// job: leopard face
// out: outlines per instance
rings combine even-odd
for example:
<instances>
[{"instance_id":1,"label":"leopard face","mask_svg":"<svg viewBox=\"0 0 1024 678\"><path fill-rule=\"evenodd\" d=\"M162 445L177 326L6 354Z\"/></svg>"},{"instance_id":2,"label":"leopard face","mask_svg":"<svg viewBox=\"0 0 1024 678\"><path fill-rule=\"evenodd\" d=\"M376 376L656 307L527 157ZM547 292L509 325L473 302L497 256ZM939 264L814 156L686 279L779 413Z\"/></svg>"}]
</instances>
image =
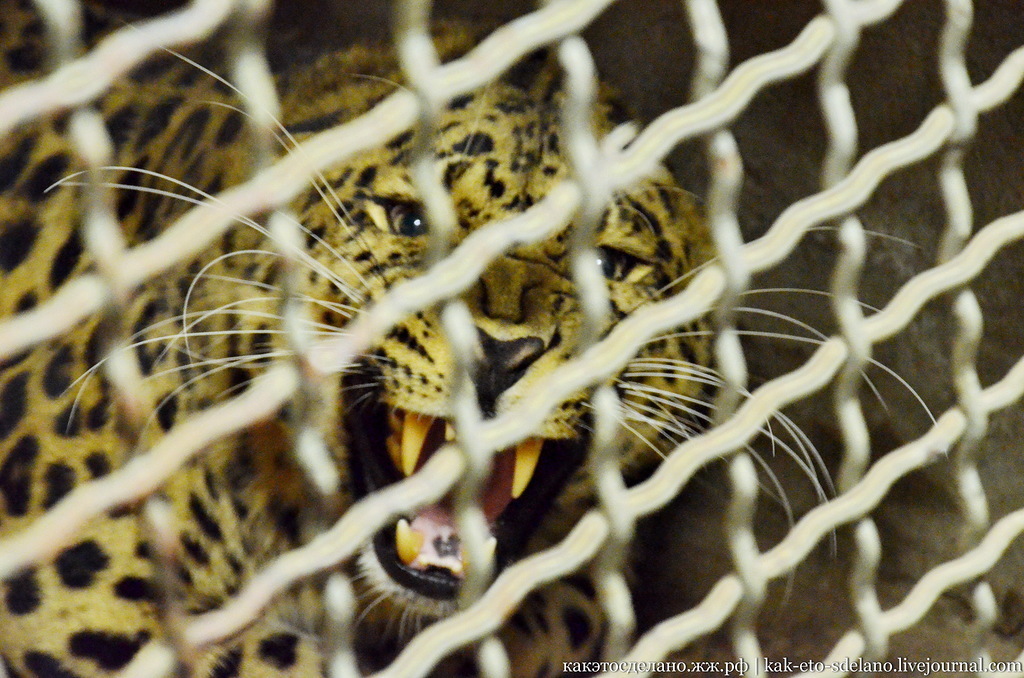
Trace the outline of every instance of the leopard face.
<instances>
[{"instance_id":1,"label":"leopard face","mask_svg":"<svg viewBox=\"0 0 1024 678\"><path fill-rule=\"evenodd\" d=\"M214 248L143 290L131 303L125 322L157 406L140 444L244 387L274 360L289 357L289 345L276 328L278 259L253 221L230 232ZM300 291L315 342L338 337L361 311L427 269L428 224L409 172L414 136L406 132L322 175L290 208L305 236ZM181 584L187 612L199 613L220 606L269 560L299 543L317 507L288 453L288 424L284 416L212 448L207 456L171 479L163 489L182 526ZM100 323L93 319L60 340L2 366L0 388L25 402L21 416L0 416L0 489L5 501L4 533L11 532L51 507L76 485L123 465L131 450L103 379L77 380L102 359ZM449 409L454 358L441 329L438 307L399 320L382 341L328 386L324 436L343 476L341 508L414 472L455 432ZM520 214L570 175L559 119L562 96L557 66L541 53L485 89L450 102L439 119L432 149L438 174L457 216L453 247L490 222ZM223 88L200 77L185 63L135 74L153 95L147 100L130 87L112 94L103 109L122 156L109 181L117 186L117 212L132 243L148 240L188 206L162 181L210 194L239 181L248 141L240 117ZM121 666L161 631L150 590L154 564L136 515L127 510L96 522L73 552L87 557L94 576L70 593L60 557L32 574L35 587L56 586L32 606L6 606L15 638L0 647L15 667L29 667L42 655L87 675ZM530 398L548 374L575 355L584 321L571 271L572 225L545 240L512 248L488 264L480 279L463 294L480 346L473 379L481 416L492 418ZM590 438L590 391L583 391L562 402L524 442L496 454L481 499L498 569L560 539L596 500L583 463ZM638 309L677 290L679 281L707 259L708 238L690 198L665 173L615 196L600 222L595 242L612 305L603 333ZM404 614L427 620L453 613L465 568L450 496L385 526L352 565L365 618L390 630ZM699 373L708 362L707 329L697 324L654 339L613 382L622 404L621 467L631 477L645 472L699 421L691 406L702 399ZM29 164L3 200L44 230L23 248L15 222L3 223L0 238L26 251L5 268L4 312L27 309L92 265L73 231L71 184L45 194L25 192L26 182L57 156L65 160L57 176L75 169L55 129L44 125L28 147ZM280 77L283 138L297 140L366 111L394 89L400 71L381 48L355 48ZM281 669L315 666L321 609L298 594L269 613L276 621L256 625L200 660L207 673L267 661ZM101 637L133 649L113 659L67 654L77 639ZM607 135L618 120L614 101L605 95L593 117L596 132ZM441 42L443 56L466 50L468 35L451 28ZM292 647L287 663L265 649ZM282 633L282 618L302 633ZM36 451L30 460L20 456L28 444Z\"/></svg>"},{"instance_id":2,"label":"leopard face","mask_svg":"<svg viewBox=\"0 0 1024 678\"><path fill-rule=\"evenodd\" d=\"M487 223L516 215L541 199L570 172L561 137L558 67L540 55L510 77L451 103L439 118L433 147L436 170L451 197L458 223L454 246ZM449 407L454 359L444 337L436 307L403 319L342 383L340 403L346 444L341 444L356 498L415 472L443 442L457 437ZM572 226L545 241L513 248L489 264L477 283L462 295L477 331L480 350L474 384L481 415L491 418L530 398L545 377L571 357L578 346L584 320L570 269ZM408 132L325 178L332 199L317 199L300 213L300 222L323 239L310 253L338 277L334 286L356 291L346 304L372 304L390 289L426 270L429 227L407 167L415 142ZM590 435L590 392L581 392L559 405L527 440L496 455L481 499L498 567L564 535L593 499L582 465ZM705 234L686 196L665 175L631 189L608 206L595 240L612 307L604 332L637 309L657 299L706 256ZM409 609L430 617L452 612L464 567L450 496L385 528L361 556L362 571L374 596L387 596L379 606L382 617ZM657 415L641 418L621 443L623 468L634 473L649 465L672 438L659 429ZM654 355L688 365L707 361L706 341L699 331L653 342L637 361ZM665 376L618 380L619 396L643 403L640 387L670 390L680 397L697 399L701 392L694 382ZM605 100L594 120L601 134L612 129L612 104Z\"/></svg>"}]
</instances>

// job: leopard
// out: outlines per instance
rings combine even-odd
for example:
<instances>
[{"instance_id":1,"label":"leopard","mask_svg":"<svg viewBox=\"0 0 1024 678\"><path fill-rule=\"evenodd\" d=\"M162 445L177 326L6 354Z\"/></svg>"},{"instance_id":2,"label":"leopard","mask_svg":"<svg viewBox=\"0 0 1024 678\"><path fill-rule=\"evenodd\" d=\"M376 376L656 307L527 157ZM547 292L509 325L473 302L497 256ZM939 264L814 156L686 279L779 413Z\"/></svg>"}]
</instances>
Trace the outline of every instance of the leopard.
<instances>
[{"instance_id":1,"label":"leopard","mask_svg":"<svg viewBox=\"0 0 1024 678\"><path fill-rule=\"evenodd\" d=\"M0 539L19 534L80 488L115 472L194 415L244 392L273 366L296 356L282 323L282 250L268 233L265 215L237 216L234 227L189 261L180 262L127 296L115 316L98 314L51 339L0 361ZM168 478L156 495L171 511L175 534L171 557L160 553L142 502L118 507L91 521L50 559L24 568L2 584L0 653L10 676L101 677L121 672L146 646L170 640L165 614L169 599L187 616L218 610L274 559L301 545L323 528L324 506L292 453L296 403L209 447ZM109 167L98 171L129 249L152 242L197 202L216 202L218 194L247 180L255 141L242 95L226 76L225 56L216 47L155 55L113 85L96 103L114 150ZM390 291L430 269L430 224L411 173L419 136L409 129L314 176L311 184L287 209L303 245L291 255L304 326L314 343L344 336L347 325ZM336 512L342 516L354 503L417 472L444 443L459 440L450 406L459 357L446 339L439 305L402 317L371 349L322 388L320 435L341 475ZM492 83L445 103L438 113L428 151L454 210L453 248L492 222L520 215L573 175L561 115L567 91L552 48L527 55ZM574 222L538 242L517 245L495 257L459 299L470 312L477 345L471 378L480 415L490 420L532 397L553 371L574 357L587 328L572 267ZM0 323L40 308L78 277L99 270L81 234L83 166L68 136L68 111L23 124L0 143ZM387 525L340 569L352 579L357 601L353 627L362 670L384 667L415 631L457 612L466 569L451 493ZM479 498L490 533L487 543L495 572L558 542L598 500L585 458L593 436L593 388L567 397L526 440L496 453ZM603 337L626 318L681 289L689 275L711 259L711 240L696 199L662 169L613 196L597 223L593 264L606 284L609 312L596 333ZM662 456L704 424L712 379L709 321L701 319L652 338L609 384L619 398L621 424L612 446L628 483L648 475ZM281 103L275 119L279 155L301 153L301 142L370 111L407 81L389 45L366 43L328 52L273 74ZM206 678L326 675L327 626L322 579L312 578L282 594L256 622L188 659L188 673ZM534 591L499 630L515 677L560 675L564 663L599 657L607 625L593 581L584 570ZM12 2L2 22L0 73L5 89L40 78L48 67L44 25L28 2ZM127 414L102 366L120 352L136 360L150 407L140 419ZM603 84L590 121L598 138L630 129L628 108ZM442 62L466 53L479 39L480 29L438 21L433 36ZM120 27L105 9L87 7L87 44ZM437 668L438 675L472 675L470 655Z\"/></svg>"}]
</instances>

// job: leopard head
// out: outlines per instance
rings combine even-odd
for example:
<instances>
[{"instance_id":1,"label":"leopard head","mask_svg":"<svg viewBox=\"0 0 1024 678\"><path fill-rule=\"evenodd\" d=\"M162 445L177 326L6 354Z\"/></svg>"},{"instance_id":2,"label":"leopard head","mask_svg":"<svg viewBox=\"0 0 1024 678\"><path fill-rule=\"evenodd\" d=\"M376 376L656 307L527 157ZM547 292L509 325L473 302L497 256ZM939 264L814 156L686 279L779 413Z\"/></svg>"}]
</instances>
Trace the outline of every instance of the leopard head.
<instances>
[{"instance_id":1,"label":"leopard head","mask_svg":"<svg viewBox=\"0 0 1024 678\"><path fill-rule=\"evenodd\" d=\"M432 146L437 173L451 197L457 224L453 246L486 224L523 212L571 174L560 124L562 93L558 69L547 55L539 54L500 80L450 103L439 117ZM343 329L348 318L401 283L427 270L429 225L409 172L415 136L409 131L322 177L322 187L298 203L299 220L308 231L311 251L324 275L315 276L307 295L322 302L319 323ZM350 471L352 501L411 474L456 433L448 410L455 360L442 330L439 308L431 308L402 319L341 381L338 390L340 463ZM581 339L583 314L570 270L572 225L543 241L513 247L489 263L477 282L462 295L475 325L479 347L473 379L480 412L485 419L501 414L530 398L548 374L571 358ZM480 501L489 526L497 569L561 537L593 502L593 490L583 466L591 431L591 391L582 391L562 402L524 442L496 453ZM615 196L597 228L596 244L612 307L603 332L644 305L657 300L706 258L707 237L690 197L665 174ZM362 582L385 602L377 606L382 615L410 609L426 618L452 612L464 573L463 556L450 495L383 528L361 556ZM694 326L653 340L614 383L623 403L622 468L629 473L644 472L692 426L692 404L701 398L700 380L692 377L708 357L707 333ZM332 79L342 78L350 100L378 101L391 91L394 74L353 79L322 63L302 76L321 88ZM291 125L300 135L330 121L298 103ZM604 96L593 119L600 136L615 128L617 105ZM661 368L644 362L657 355Z\"/></svg>"}]
</instances>

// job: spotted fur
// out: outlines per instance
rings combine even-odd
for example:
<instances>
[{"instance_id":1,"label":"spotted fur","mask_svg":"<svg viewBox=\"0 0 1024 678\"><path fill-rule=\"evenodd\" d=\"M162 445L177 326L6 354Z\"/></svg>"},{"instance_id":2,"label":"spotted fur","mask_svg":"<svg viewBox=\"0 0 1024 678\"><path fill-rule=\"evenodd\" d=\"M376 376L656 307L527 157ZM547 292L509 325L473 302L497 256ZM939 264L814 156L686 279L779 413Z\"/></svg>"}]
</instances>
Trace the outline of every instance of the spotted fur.
<instances>
[{"instance_id":1,"label":"spotted fur","mask_svg":"<svg viewBox=\"0 0 1024 678\"><path fill-rule=\"evenodd\" d=\"M278 261L256 229L239 224L206 253L147 284L119 320L147 377L146 388L158 406L137 445L144 448L185 417L243 390L251 379L288 351L276 325ZM16 676L110 676L159 636L153 550L136 507L123 507L91 523L60 553L2 584L0 653ZM77 486L121 467L133 452L127 426L96 366L105 355L104 320L96 317L0 366L0 534L16 534ZM243 180L250 140L231 88L176 57L164 56L144 65L101 102L121 168L108 170L104 180L117 185L115 209L133 246L156 236L191 204L177 196L201 200ZM318 507L289 454L285 418L263 423L217 445L167 482L161 493L174 509L181 545L176 585L188 614L216 609L272 558L303 542L316 520ZM306 235L302 292L320 338L342 332L349 319L396 284L423 272L426 244L407 167L413 141L407 132L325 174L291 206ZM438 169L458 214L457 243L485 223L526 210L569 174L559 122L561 91L557 69L543 52L526 60L500 81L452 102L441 117L434 146ZM541 243L517 247L494 261L464 298L484 339L484 365L476 385L483 413L492 416L529 397L542 377L572 356L582 325L563 232ZM64 136L67 118L60 115L27 125L0 143L0 316L34 308L92 265L77 233L76 159ZM607 328L657 298L706 258L707 238L689 197L664 175L618 195L597 233L613 307ZM403 319L365 360L330 387L329 409L335 421L351 421L369 388L389 408L444 417L453 359L442 337L436 308ZM383 47L355 47L281 76L283 147L367 110L393 90L402 77ZM321 676L324 621L314 581L285 596L259 622L198 657L195 676ZM591 658L599 649L603 623L591 584L580 576L540 590L511 618L501 637L511 649L516 676L555 675L564 660ZM361 600L360 641L368 668L404 640L397 620L412 617L417 627L452 609L401 590L366 550L353 567ZM624 470L642 474L679 433L685 409L651 402L620 378L620 393L642 414L622 440ZM40 21L24 8L3 19L3 77L7 85L37 76L43 66ZM594 499L583 466L572 471L524 550L531 553L561 538ZM708 362L705 333L684 328L645 346L644 353L697 367ZM588 393L578 393L553 412L536 434L552 440L579 440L587 426ZM628 382L699 400L698 380L639 376ZM341 425L324 431L341 469L349 470L350 431ZM464 30L448 27L440 43L445 56L464 51L471 42ZM593 121L602 135L619 122L613 100L605 95ZM500 352L487 353L487 342L519 350L516 367L494 367ZM346 475L342 506L350 505L359 490Z\"/></svg>"}]
</instances>

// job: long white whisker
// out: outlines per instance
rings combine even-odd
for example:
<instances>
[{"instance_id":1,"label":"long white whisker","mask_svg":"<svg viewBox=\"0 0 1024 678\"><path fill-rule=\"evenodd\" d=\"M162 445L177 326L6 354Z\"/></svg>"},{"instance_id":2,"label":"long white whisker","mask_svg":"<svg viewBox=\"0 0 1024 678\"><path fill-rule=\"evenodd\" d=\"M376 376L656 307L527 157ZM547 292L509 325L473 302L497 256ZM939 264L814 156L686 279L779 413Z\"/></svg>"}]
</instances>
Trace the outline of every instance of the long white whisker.
<instances>
[{"instance_id":1,"label":"long white whisker","mask_svg":"<svg viewBox=\"0 0 1024 678\"><path fill-rule=\"evenodd\" d=\"M315 189L329 209L337 222L366 245L361 236L353 230L350 224L352 219L344 203L337 194L333 186L322 172L318 170L314 173L318 181L312 184ZM344 264L357 278L364 289L369 287L368 283L351 262L313 232L300 226L309 235L328 250L336 259ZM282 133L293 145L291 152L303 154L305 152L303 147L283 124L275 119L274 121L278 126ZM368 246L367 251L373 251Z\"/></svg>"},{"instance_id":2,"label":"long white whisker","mask_svg":"<svg viewBox=\"0 0 1024 678\"><path fill-rule=\"evenodd\" d=\"M268 254L274 256L271 252L264 250L241 250L222 254L206 264L192 279L187 290L183 301L181 319L182 329L181 336L187 354L191 353L188 337L189 329L205 318L201 316L198 320L194 320L190 325L186 325L185 320L193 294L199 281L207 270L221 262L237 256L250 255L259 255ZM177 336L169 344L170 348L177 340ZM251 297L246 301L252 301Z\"/></svg>"},{"instance_id":3,"label":"long white whisker","mask_svg":"<svg viewBox=\"0 0 1024 678\"><path fill-rule=\"evenodd\" d=\"M774 487L774 492L762 487L767 494L776 500L783 509L787 520L787 524L792 525L794 522L794 516L792 508L784 489L775 473L761 456L755 453L749 455L767 477L770 483Z\"/></svg>"},{"instance_id":4,"label":"long white whisker","mask_svg":"<svg viewBox=\"0 0 1024 678\"><path fill-rule=\"evenodd\" d=\"M654 452L661 458L665 458L665 453L661 450L653 443L642 434L627 423L625 415L627 413L624 411L619 413L618 417L618 421L620 425L635 436L639 440ZM589 403L584 403L588 409L593 409L593 406Z\"/></svg>"},{"instance_id":5,"label":"long white whisker","mask_svg":"<svg viewBox=\"0 0 1024 678\"><path fill-rule=\"evenodd\" d=\"M639 409L650 414L651 416L660 418L659 428L680 434L685 439L692 436L694 429L676 413L671 410L682 410L684 414L701 419L700 414L685 407L677 407L674 403L655 396L645 396L645 402L637 402L633 400L623 400L635 410ZM639 395L627 386L623 386L624 393L634 395Z\"/></svg>"},{"instance_id":6,"label":"long white whisker","mask_svg":"<svg viewBox=\"0 0 1024 678\"><path fill-rule=\"evenodd\" d=\"M155 378L181 372L208 367L229 367L245 362L264 361L272 359L288 357L289 352L281 350L255 355L234 356L221 358L209 358L186 365L176 365L153 373L150 377ZM205 372L189 380L186 384L192 383L214 372ZM175 389L180 389L184 384Z\"/></svg>"},{"instance_id":7,"label":"long white whisker","mask_svg":"<svg viewBox=\"0 0 1024 678\"><path fill-rule=\"evenodd\" d=\"M786 321L791 322L818 336L815 337L804 337L782 333L742 329L737 332L740 336L770 338L809 344L818 346L826 339L824 335L808 325L786 315L762 309L753 309L744 307L737 310L758 314L767 315ZM883 363L873 358L868 358L869 364L882 370L893 378L911 394L932 422L935 422L934 415L921 396L903 377ZM708 336L714 333L709 330L694 330L660 335L646 343L668 339ZM888 412L888 407L875 384L866 374L862 372L866 384L882 407Z\"/></svg>"},{"instance_id":8,"label":"long white whisker","mask_svg":"<svg viewBox=\"0 0 1024 678\"><path fill-rule=\"evenodd\" d=\"M803 431L784 413L778 412L773 416L792 438L798 449L795 449L773 433L770 420L759 430L771 441L773 448L777 445L793 460L812 483L818 496L824 500L834 490L826 467L817 449ZM714 405L694 397L640 383L618 379L617 381L625 391L665 407L675 409L704 424L710 423L710 417L689 405L695 404L714 409ZM640 407L652 411L649 407L630 401L630 407ZM824 478L827 492L818 479L819 469ZM750 393L744 390L743 395L749 397Z\"/></svg>"},{"instance_id":9,"label":"long white whisker","mask_svg":"<svg viewBox=\"0 0 1024 678\"><path fill-rule=\"evenodd\" d=\"M667 290L686 281L695 275L706 266L714 264L718 262L717 257L709 260L689 270L685 273L656 290L656 294L661 295ZM901 238L897 236L872 230L864 230L865 235L894 241L916 249L921 249L920 245L909 240ZM818 225L807 230L812 231L824 231L833 230L838 231L838 227ZM689 194L692 198L692 194L679 187L666 186L664 188L675 190Z\"/></svg>"},{"instance_id":10,"label":"long white whisker","mask_svg":"<svg viewBox=\"0 0 1024 678\"><path fill-rule=\"evenodd\" d=\"M128 339L129 343L117 348L118 351L135 349L142 346L167 342L168 344L153 361L154 367L164 360L178 338L199 322L218 314L262 317L280 320L279 316L255 311L238 309L226 310L230 307L255 300L247 299L238 301L207 311L179 315L156 322L131 335ZM69 384L68 390L78 385L79 389L71 406L70 416L74 416L79 407L86 383L102 366L111 356L105 355ZM157 328L175 323L186 316L190 317L197 316L199 317L182 332L146 339L139 338ZM196 355L186 348L183 353L191 359ZM240 331L226 330L223 334L236 334Z\"/></svg>"},{"instance_id":11,"label":"long white whisker","mask_svg":"<svg viewBox=\"0 0 1024 678\"><path fill-rule=\"evenodd\" d=\"M783 508L789 523L793 523L793 516L792 509L781 484L776 475L751 445L747 443L744 447L751 455L764 472L773 488L762 487L767 495L779 503ZM635 403L630 403L625 413L626 418L649 425L654 428L663 429L665 423L646 415L634 409ZM655 451L660 456L664 458L664 453L659 450L642 435L624 421L619 420L621 426L639 438ZM679 443L693 435L693 431L685 427L672 429L677 434L682 437L675 442Z\"/></svg>"},{"instance_id":12,"label":"long white whisker","mask_svg":"<svg viewBox=\"0 0 1024 678\"><path fill-rule=\"evenodd\" d=\"M922 249L921 245L910 240L890 234L872 230L865 230L864 234L868 236L891 241L919 250ZM839 226L819 225L808 228L806 232L823 231L839 231Z\"/></svg>"},{"instance_id":13,"label":"long white whisker","mask_svg":"<svg viewBox=\"0 0 1024 678\"><path fill-rule=\"evenodd\" d=\"M196 193L203 199L183 195L166 190L113 182L105 182L101 184L105 187L136 191L175 199L192 204L211 204L224 207L224 203L215 196L207 193L196 187L166 174L143 168L110 165L100 168L105 170L131 172L156 177ZM341 278L304 249L296 249L292 252L305 264L330 281L343 296L356 299L362 299L362 292L345 283ZM326 247L338 260L344 263L360 280L365 288L366 282L350 263L335 250L293 218L287 217L293 224ZM248 226L269 239L274 239L267 229L251 218L231 213L234 219ZM82 182L68 181L85 172L76 172L58 181L53 185L81 186ZM281 256L277 252L273 256Z\"/></svg>"},{"instance_id":14,"label":"long white whisker","mask_svg":"<svg viewBox=\"0 0 1024 678\"><path fill-rule=\"evenodd\" d=\"M696 431L683 422L665 413L664 410L642 403L630 402L625 405L628 410L629 417L631 420L647 424L659 431L673 433L680 437L676 440L676 444L693 436Z\"/></svg>"},{"instance_id":15,"label":"long white whisker","mask_svg":"<svg viewBox=\"0 0 1024 678\"><path fill-rule=\"evenodd\" d=\"M340 314L347 319L360 310L356 307L338 302L332 302L305 294L299 294L300 299L314 305L319 306ZM279 287L268 283L230 276L206 273L204 276L207 281L214 280L240 285L246 285L266 291L279 291ZM317 323L316 325L322 327L328 326ZM312 323L307 318L303 322Z\"/></svg>"},{"instance_id":16,"label":"long white whisker","mask_svg":"<svg viewBox=\"0 0 1024 678\"><path fill-rule=\"evenodd\" d=\"M698 419L706 424L710 422L710 418L705 414L689 406L690 402L699 406L706 405L710 408L712 405L702 400L685 396L634 382L619 381L623 388L629 392L683 412Z\"/></svg>"},{"instance_id":17,"label":"long white whisker","mask_svg":"<svg viewBox=\"0 0 1024 678\"><path fill-rule=\"evenodd\" d=\"M891 368L874 358L869 358L869 364L880 369L893 378L913 396L933 424L936 422L933 414L918 392L900 375ZM821 344L822 340L809 337L802 337L777 333L744 330L739 333L744 336L756 336L811 344L816 346ZM865 382L883 408L888 412L888 407L874 383L864 374Z\"/></svg>"},{"instance_id":18,"label":"long white whisker","mask_svg":"<svg viewBox=\"0 0 1024 678\"><path fill-rule=\"evenodd\" d=\"M821 290L798 288L778 287L780 288L757 288L744 291L741 296L752 296L760 294L781 293L804 294L829 298L836 296L831 292ZM881 309L865 302L857 300L859 306L874 313L880 312Z\"/></svg>"},{"instance_id":19,"label":"long white whisker","mask_svg":"<svg viewBox=\"0 0 1024 678\"><path fill-rule=\"evenodd\" d=\"M265 360L269 357L278 357L271 354L254 356L239 356L221 360L212 360L207 362L221 363L213 369L204 371L200 374L188 379L177 386L158 403L144 424L147 427L153 423L162 407L182 392L196 383L220 372L248 363ZM186 366L178 366L169 369L164 373L171 373L181 370L194 368L198 365L191 364ZM221 398L228 397L234 389L228 389L217 394Z\"/></svg>"},{"instance_id":20,"label":"long white whisker","mask_svg":"<svg viewBox=\"0 0 1024 678\"><path fill-rule=\"evenodd\" d=\"M318 171L315 174L320 183L330 192L336 203L332 203L318 184L313 185L328 206L337 221L351 232L351 228L348 223L337 211L336 205L344 210L344 206L322 172ZM183 55L172 50L167 50L172 54L218 81L233 91L241 98L246 101L251 101L242 90L235 86L231 82L195 61ZM271 119L281 133L275 135L278 142L286 152L302 152L301 146L283 123L276 116L270 115ZM342 257L324 241L307 229L301 224L297 224L303 231L323 245L340 261L344 263L357 278L364 289L368 287L367 282L354 266L346 258ZM234 110L247 117L252 117L248 111L223 102L208 102L213 105L218 105ZM285 140L292 143L290 150ZM346 218L351 219L350 215L346 214ZM271 113L264 109L263 113Z\"/></svg>"},{"instance_id":21,"label":"long white whisker","mask_svg":"<svg viewBox=\"0 0 1024 678\"><path fill-rule=\"evenodd\" d=\"M623 373L623 377L635 378L640 377L655 378L659 377L676 379L683 378L689 381L710 386L721 386L721 379L710 375L697 375L682 371L678 372L666 369L660 370L631 370Z\"/></svg>"},{"instance_id":22,"label":"long white whisker","mask_svg":"<svg viewBox=\"0 0 1024 678\"><path fill-rule=\"evenodd\" d=\"M717 376L717 373L714 368L682 359L648 355L631 360L628 366L638 365L642 366L649 365L659 366L668 365L678 366L686 369L695 374L705 374Z\"/></svg>"},{"instance_id":23,"label":"long white whisker","mask_svg":"<svg viewBox=\"0 0 1024 678\"><path fill-rule=\"evenodd\" d=\"M819 497L824 500L835 494L835 489L829 472L819 451L804 431L793 422L791 418L781 412L777 412L772 417L779 421L787 432L797 443L803 456L811 467L809 471L809 476L813 481ZM820 477L824 479L824 487L818 484L816 479ZM820 476L813 468L815 465L820 472Z\"/></svg>"},{"instance_id":24,"label":"long white whisker","mask_svg":"<svg viewBox=\"0 0 1024 678\"><path fill-rule=\"evenodd\" d=\"M389 597L389 593L385 592L380 592L372 602L364 608L356 620L354 626L359 627L365 620L372 610Z\"/></svg>"}]
</instances>

